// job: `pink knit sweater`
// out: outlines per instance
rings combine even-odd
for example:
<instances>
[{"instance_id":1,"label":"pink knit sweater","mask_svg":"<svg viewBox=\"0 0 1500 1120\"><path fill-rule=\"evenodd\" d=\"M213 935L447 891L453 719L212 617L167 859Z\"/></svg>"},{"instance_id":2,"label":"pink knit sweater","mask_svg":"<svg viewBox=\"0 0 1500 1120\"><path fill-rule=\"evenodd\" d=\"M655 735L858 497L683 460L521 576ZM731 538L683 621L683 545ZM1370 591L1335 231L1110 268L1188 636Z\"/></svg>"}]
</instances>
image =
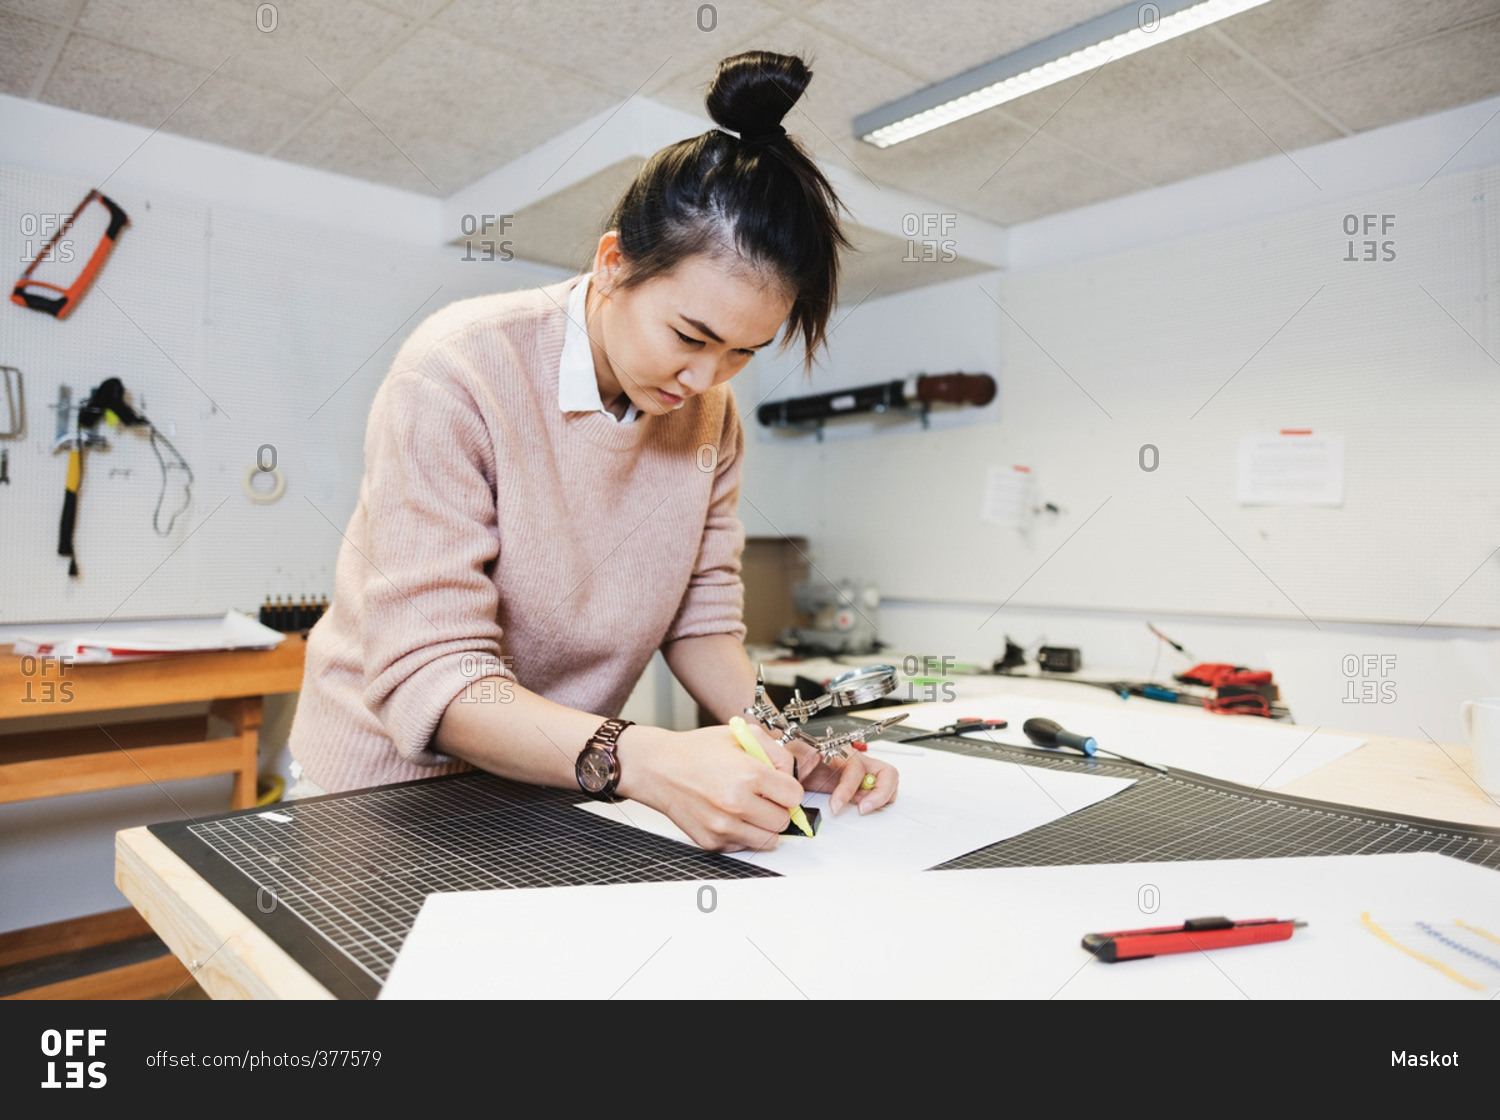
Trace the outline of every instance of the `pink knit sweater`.
<instances>
[{"instance_id":1,"label":"pink knit sweater","mask_svg":"<svg viewBox=\"0 0 1500 1120\"><path fill-rule=\"evenodd\" d=\"M331 606L309 634L304 681L288 744L310 779L332 792L467 770L469 765L434 749L430 738L447 707L475 678L506 677L558 703L604 716L617 715L658 647L677 638L718 633L744 638L740 562L745 532L736 515L744 442L734 398L727 384L695 397L673 413L617 424L604 414L560 411L557 376L567 326L564 309L576 278L546 287L455 302L424 321L402 347L373 401L367 425L364 480L339 553Z\"/></svg>"}]
</instances>

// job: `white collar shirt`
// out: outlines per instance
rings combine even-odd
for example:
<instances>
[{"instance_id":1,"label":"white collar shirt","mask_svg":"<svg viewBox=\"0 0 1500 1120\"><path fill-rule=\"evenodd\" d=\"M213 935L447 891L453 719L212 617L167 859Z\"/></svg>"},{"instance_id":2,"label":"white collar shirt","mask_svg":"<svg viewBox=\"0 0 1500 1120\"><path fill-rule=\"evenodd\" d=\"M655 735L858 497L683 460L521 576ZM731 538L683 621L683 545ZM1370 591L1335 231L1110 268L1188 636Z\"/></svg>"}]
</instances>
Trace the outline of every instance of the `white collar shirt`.
<instances>
[{"instance_id":1,"label":"white collar shirt","mask_svg":"<svg viewBox=\"0 0 1500 1120\"><path fill-rule=\"evenodd\" d=\"M624 417L619 419L605 407L599 390L590 343L585 327L585 305L592 272L572 288L568 302L564 344L559 366L558 401L560 409L565 412L603 412L612 422L625 423L634 421L639 413L634 404L627 401Z\"/></svg>"}]
</instances>

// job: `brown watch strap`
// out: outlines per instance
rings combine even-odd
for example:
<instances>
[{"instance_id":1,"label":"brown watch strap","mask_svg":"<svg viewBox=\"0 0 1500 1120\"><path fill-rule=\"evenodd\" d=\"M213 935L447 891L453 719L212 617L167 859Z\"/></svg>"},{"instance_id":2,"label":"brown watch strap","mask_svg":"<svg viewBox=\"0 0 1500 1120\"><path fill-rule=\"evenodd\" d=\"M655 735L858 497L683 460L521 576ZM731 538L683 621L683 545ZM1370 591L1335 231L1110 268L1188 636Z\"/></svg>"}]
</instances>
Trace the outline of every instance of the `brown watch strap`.
<instances>
[{"instance_id":1,"label":"brown watch strap","mask_svg":"<svg viewBox=\"0 0 1500 1120\"><path fill-rule=\"evenodd\" d=\"M611 718L604 721L589 739L589 744L597 744L613 754L623 730L632 725L634 721L617 718Z\"/></svg>"}]
</instances>

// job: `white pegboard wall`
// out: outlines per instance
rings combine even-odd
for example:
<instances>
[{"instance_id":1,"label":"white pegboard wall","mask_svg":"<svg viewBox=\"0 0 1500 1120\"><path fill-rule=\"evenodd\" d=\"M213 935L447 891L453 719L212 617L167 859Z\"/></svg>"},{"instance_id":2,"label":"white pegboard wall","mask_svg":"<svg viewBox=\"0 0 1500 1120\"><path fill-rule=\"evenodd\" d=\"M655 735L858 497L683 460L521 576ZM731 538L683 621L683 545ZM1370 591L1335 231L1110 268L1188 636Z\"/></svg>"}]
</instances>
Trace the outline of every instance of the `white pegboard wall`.
<instances>
[{"instance_id":1,"label":"white pegboard wall","mask_svg":"<svg viewBox=\"0 0 1500 1120\"><path fill-rule=\"evenodd\" d=\"M207 336L213 376L229 416L221 443L213 498L219 512L202 546L199 594L233 595L250 610L271 596L333 595L335 568L343 532L356 503L364 467L364 440L369 407L402 342L425 318L456 299L555 279L555 270L538 271L520 262L465 262L460 247L437 247L425 252L400 244L218 208L211 215ZM266 505L252 501L243 490L245 470L273 459L287 486L280 500Z\"/></svg>"},{"instance_id":2,"label":"white pegboard wall","mask_svg":"<svg viewBox=\"0 0 1500 1120\"><path fill-rule=\"evenodd\" d=\"M169 557L189 534L191 509L162 537L150 525L162 478L147 437L138 429L98 427L109 436L109 449L86 452L75 537L79 578L68 577L68 559L56 555L68 457L66 451L54 451L58 386L70 385L75 408L106 378L119 377L130 400L164 431L196 471L203 455L202 422L212 405L193 382L203 377L204 209L165 197L105 189L131 219L92 288L65 320L5 302L0 311L0 361L23 371L27 417L26 438L10 444L10 485L0 488L6 531L0 539L0 619L96 619L173 614L174 575ZM0 167L0 255L18 277L40 245L24 234L47 215L68 215L94 183L9 167ZM163 527L182 497L180 491L164 500ZM79 244L73 250L84 258L93 248Z\"/></svg>"},{"instance_id":3,"label":"white pegboard wall","mask_svg":"<svg viewBox=\"0 0 1500 1120\"><path fill-rule=\"evenodd\" d=\"M268 596L332 595L335 560L362 478L364 431L369 405L399 346L423 318L456 299L555 279L560 273L522 263L464 263L455 248L414 249L409 244L289 223L282 219L105 189L132 219L93 288L66 321L6 303L0 311L0 363L21 368L25 382L27 438L9 443L11 486L0 486L0 623L206 616L234 607L252 614ZM109 450L86 453L75 543L80 575L73 580L56 552L67 456L51 453L58 383L71 384L75 404L105 377L119 376L131 401L166 434L192 469L191 504L164 538L151 528L162 476L147 437L138 430L114 429ZM24 214L69 212L94 184L0 165L0 251L22 272ZM286 478L286 491L274 504L255 503L243 491L243 476L263 446ZM164 527L182 497L174 471L161 519Z\"/></svg>"}]
</instances>

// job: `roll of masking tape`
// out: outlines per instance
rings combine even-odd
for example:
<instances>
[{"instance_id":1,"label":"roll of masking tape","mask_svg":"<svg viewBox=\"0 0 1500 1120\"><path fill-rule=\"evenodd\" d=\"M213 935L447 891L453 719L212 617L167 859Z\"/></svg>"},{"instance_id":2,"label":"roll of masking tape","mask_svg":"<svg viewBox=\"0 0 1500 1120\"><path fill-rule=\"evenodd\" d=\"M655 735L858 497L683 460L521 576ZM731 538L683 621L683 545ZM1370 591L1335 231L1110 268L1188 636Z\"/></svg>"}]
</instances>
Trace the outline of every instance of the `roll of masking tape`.
<instances>
[{"instance_id":1,"label":"roll of masking tape","mask_svg":"<svg viewBox=\"0 0 1500 1120\"><path fill-rule=\"evenodd\" d=\"M257 463L246 467L242 475L242 489L251 502L258 504L270 504L280 499L285 492L287 485L286 477L277 466L263 472ZM258 474L271 475L272 485L268 491L257 487L255 481Z\"/></svg>"}]
</instances>

